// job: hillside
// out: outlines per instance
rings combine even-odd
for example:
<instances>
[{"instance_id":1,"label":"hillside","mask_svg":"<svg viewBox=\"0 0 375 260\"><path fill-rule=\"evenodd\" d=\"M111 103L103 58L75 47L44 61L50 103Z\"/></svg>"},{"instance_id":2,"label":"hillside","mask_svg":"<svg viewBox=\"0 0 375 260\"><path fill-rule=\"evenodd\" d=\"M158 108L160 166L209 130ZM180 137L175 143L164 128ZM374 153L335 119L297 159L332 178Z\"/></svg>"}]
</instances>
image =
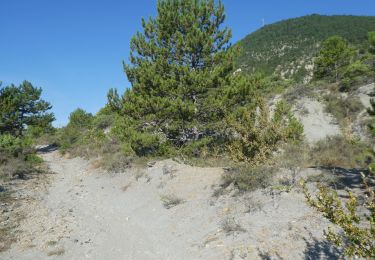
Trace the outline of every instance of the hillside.
<instances>
[{"instance_id":1,"label":"hillside","mask_svg":"<svg viewBox=\"0 0 375 260\"><path fill-rule=\"evenodd\" d=\"M19 85L0 86L0 259L151 259L218 259L229 260L252 259L375 259L375 17L335 16L331 17L315 15L293 19L266 26L240 42L246 55L241 55L242 70L238 69L236 48L232 48L230 28L224 27L225 13L221 0L158 0L156 17L141 21L142 29L131 38L129 61L123 61L123 68L131 86L121 93L113 87L108 91L106 104L95 115L81 108L91 96L94 84L79 103L79 107L70 113L67 125L60 128L53 128L52 104L42 98L42 89L26 81ZM71 96L80 94L66 90Z\"/></svg>"},{"instance_id":2,"label":"hillside","mask_svg":"<svg viewBox=\"0 0 375 260\"><path fill-rule=\"evenodd\" d=\"M302 79L312 67L312 62L311 58L315 55L322 41L333 35L339 35L346 39L349 43L363 48L367 43L367 32L375 30L375 16L332 16L312 15L302 17L290 19L267 25L260 29L249 35L239 42L243 52L239 57L238 63L241 68L246 71L262 71L268 74L275 72L288 78L292 77L298 79Z\"/></svg>"}]
</instances>

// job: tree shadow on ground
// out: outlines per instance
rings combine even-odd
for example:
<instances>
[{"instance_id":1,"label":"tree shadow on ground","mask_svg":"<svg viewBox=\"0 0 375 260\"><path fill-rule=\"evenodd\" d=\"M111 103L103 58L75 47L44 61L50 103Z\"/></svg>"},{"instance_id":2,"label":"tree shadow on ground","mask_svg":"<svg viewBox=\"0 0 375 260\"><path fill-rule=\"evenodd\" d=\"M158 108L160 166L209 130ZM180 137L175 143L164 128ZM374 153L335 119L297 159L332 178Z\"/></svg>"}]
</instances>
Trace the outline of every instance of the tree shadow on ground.
<instances>
[{"instance_id":1,"label":"tree shadow on ground","mask_svg":"<svg viewBox=\"0 0 375 260\"><path fill-rule=\"evenodd\" d=\"M332 185L336 189L340 189L351 188L349 189L358 188L363 188L363 181L361 175L361 173L365 174L370 180L371 178L371 183L375 183L375 179L371 175L367 169L361 169L357 168L349 169L338 167L317 167L315 168L320 169L329 173L333 174L337 179Z\"/></svg>"},{"instance_id":2,"label":"tree shadow on ground","mask_svg":"<svg viewBox=\"0 0 375 260\"><path fill-rule=\"evenodd\" d=\"M333 244L326 240L322 240L320 241L313 237L311 241L304 239L306 244L306 247L304 253L305 257L304 258L305 260L326 259L340 259L343 255L342 251L335 246Z\"/></svg>"},{"instance_id":3,"label":"tree shadow on ground","mask_svg":"<svg viewBox=\"0 0 375 260\"><path fill-rule=\"evenodd\" d=\"M37 153L39 153L43 154L55 151L59 148L58 147L56 144L52 144L48 145L39 147L36 149Z\"/></svg>"}]
</instances>

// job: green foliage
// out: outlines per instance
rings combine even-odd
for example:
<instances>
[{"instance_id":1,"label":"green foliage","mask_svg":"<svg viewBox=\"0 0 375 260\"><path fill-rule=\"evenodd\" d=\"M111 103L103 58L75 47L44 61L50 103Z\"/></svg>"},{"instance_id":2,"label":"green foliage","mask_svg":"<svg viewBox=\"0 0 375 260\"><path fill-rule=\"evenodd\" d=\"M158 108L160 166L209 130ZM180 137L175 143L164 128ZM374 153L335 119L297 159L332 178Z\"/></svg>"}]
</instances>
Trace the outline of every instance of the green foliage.
<instances>
[{"instance_id":1,"label":"green foliage","mask_svg":"<svg viewBox=\"0 0 375 260\"><path fill-rule=\"evenodd\" d=\"M80 108L78 108L70 114L69 119L68 127L86 128L90 127L93 119L93 115L91 113L87 113L87 112Z\"/></svg>"},{"instance_id":2,"label":"green foliage","mask_svg":"<svg viewBox=\"0 0 375 260\"><path fill-rule=\"evenodd\" d=\"M373 52L374 54L375 50L375 31L372 31L368 33L368 40L370 44L371 52Z\"/></svg>"},{"instance_id":3,"label":"green foliage","mask_svg":"<svg viewBox=\"0 0 375 260\"><path fill-rule=\"evenodd\" d=\"M260 101L257 109L248 110L246 107L241 107L234 113L227 118L227 123L232 134L232 139L228 146L230 153L235 160L248 162L255 165L262 163L277 149L277 145L284 141L298 141L302 139L303 133L303 125L294 118L290 111L290 106L285 102L279 102L276 106L272 117L269 114L269 109L263 101Z\"/></svg>"},{"instance_id":4,"label":"green foliage","mask_svg":"<svg viewBox=\"0 0 375 260\"><path fill-rule=\"evenodd\" d=\"M0 180L7 180L11 179L15 177L24 178L28 174L36 170L34 167L42 162L42 159L35 155L35 151L31 148L32 140L28 138L22 137L13 136L9 134L0 135Z\"/></svg>"},{"instance_id":5,"label":"green foliage","mask_svg":"<svg viewBox=\"0 0 375 260\"><path fill-rule=\"evenodd\" d=\"M131 146L132 150L139 156L154 155L161 152L159 150L160 148L160 141L158 137L158 136L146 133L142 133L134 135L133 135L130 142L131 142Z\"/></svg>"},{"instance_id":6,"label":"green foliage","mask_svg":"<svg viewBox=\"0 0 375 260\"><path fill-rule=\"evenodd\" d=\"M40 98L43 89L34 87L31 83L25 81L19 86L11 85L0 89L0 134L8 134L22 136L25 128L28 127L38 127L39 129L51 129L51 123L54 119L53 113L47 113L51 108L50 104Z\"/></svg>"},{"instance_id":7,"label":"green foliage","mask_svg":"<svg viewBox=\"0 0 375 260\"><path fill-rule=\"evenodd\" d=\"M130 65L124 65L127 76L132 85L132 89L125 92L124 96L120 98L115 90L111 90L108 94L110 107L118 111L123 115L129 117L135 122L137 130L150 133L160 131L169 142L179 146L192 139L197 139L200 134L206 130L202 125L208 125L214 120L223 116L222 106L217 100L218 92L227 82L233 68L233 50L228 50L231 33L228 28L221 28L225 18L223 5L212 0L206 1L180 0L160 0L157 5L158 14L156 18L142 21L143 32L139 32L131 39L131 48Z\"/></svg>"},{"instance_id":8,"label":"green foliage","mask_svg":"<svg viewBox=\"0 0 375 260\"><path fill-rule=\"evenodd\" d=\"M297 18L285 20L265 26L247 36L237 44L241 47L241 55L238 56L237 61L238 66L244 71L252 72L257 71L262 71L269 75L276 73L287 72L286 77L300 80L305 78L310 73L304 66L312 64L312 59L317 55L321 42L334 35L338 35L344 38L351 45L357 46L360 48L367 45L367 35L369 31L374 31L375 27L375 17L361 16L324 16L316 14Z\"/></svg>"},{"instance_id":9,"label":"green foliage","mask_svg":"<svg viewBox=\"0 0 375 260\"><path fill-rule=\"evenodd\" d=\"M354 49L350 48L347 43L342 37L338 36L332 36L323 42L319 54L315 60L315 66L314 77L318 79L327 78L335 80L337 82L342 77L343 71L350 63L354 55Z\"/></svg>"},{"instance_id":10,"label":"green foliage","mask_svg":"<svg viewBox=\"0 0 375 260\"><path fill-rule=\"evenodd\" d=\"M69 121L66 127L62 128L58 134L58 143L61 149L65 150L71 148L76 144L83 141L86 133L90 128L92 124L93 120L93 115L87 112L82 109L78 108L70 114ZM89 140L92 141L94 140Z\"/></svg>"},{"instance_id":11,"label":"green foliage","mask_svg":"<svg viewBox=\"0 0 375 260\"><path fill-rule=\"evenodd\" d=\"M281 80L277 77L268 77L260 73L249 75L234 70L234 58L237 53L237 48L230 48L231 31L223 26L225 17L223 4L212 0L159 0L157 6L157 17L142 21L142 32L138 32L131 40L130 64L124 64L124 69L132 86L121 97L115 89L110 89L107 95L108 103L97 115L92 116L79 109L72 113L69 124L60 131L60 143L63 149L83 147L87 150L93 151L109 143L116 147L115 152L127 157L136 156L144 157L151 156L173 156L178 155L199 158L224 156L229 151L236 160L260 162L271 156L279 142L300 140L303 132L303 126L290 114L290 106L282 102L277 105L272 117L268 118L268 108L262 103L262 115L257 115L256 111L260 98L281 92L289 86L290 82Z\"/></svg>"},{"instance_id":12,"label":"green foliage","mask_svg":"<svg viewBox=\"0 0 375 260\"><path fill-rule=\"evenodd\" d=\"M308 204L322 213L327 219L341 228L344 233L338 232L330 228L325 232L326 238L336 245L343 248L346 256L351 257L360 257L371 258L375 257L375 201L374 186L370 187L368 184L368 179L363 173L362 175L363 180L367 195L364 205L359 204L358 196L348 190L348 199L344 202L339 196L337 192L322 185L319 186L319 190L315 198L310 194L305 183L301 182ZM361 205L366 208L368 213L364 216L362 216L358 213Z\"/></svg>"},{"instance_id":13,"label":"green foliage","mask_svg":"<svg viewBox=\"0 0 375 260\"><path fill-rule=\"evenodd\" d=\"M14 156L18 156L23 150L23 149L27 144L28 143L18 137L13 136L9 134L4 134L6 135L0 135L0 151L1 153L5 153Z\"/></svg>"},{"instance_id":14,"label":"green foliage","mask_svg":"<svg viewBox=\"0 0 375 260\"><path fill-rule=\"evenodd\" d=\"M374 74L374 72L369 65L365 64L362 60L358 60L351 63L348 66L343 69L342 76L342 81L341 79L343 90L345 91L349 91L353 85L364 83L368 77L372 77Z\"/></svg>"}]
</instances>

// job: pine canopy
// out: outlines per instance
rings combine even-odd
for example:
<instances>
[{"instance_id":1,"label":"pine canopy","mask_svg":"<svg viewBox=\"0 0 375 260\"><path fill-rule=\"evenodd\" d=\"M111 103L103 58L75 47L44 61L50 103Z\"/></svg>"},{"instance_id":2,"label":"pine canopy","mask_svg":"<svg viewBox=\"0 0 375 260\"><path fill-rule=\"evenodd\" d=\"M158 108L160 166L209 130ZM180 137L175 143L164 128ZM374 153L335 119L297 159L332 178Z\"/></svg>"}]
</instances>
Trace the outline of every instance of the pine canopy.
<instances>
[{"instance_id":1,"label":"pine canopy","mask_svg":"<svg viewBox=\"0 0 375 260\"><path fill-rule=\"evenodd\" d=\"M233 70L233 51L229 49L230 45L231 31L227 28L221 28L225 19L224 8L220 1L216 5L214 0L159 0L157 6L158 14L156 18L142 19L143 32L138 32L131 41L130 65L123 64L125 71L133 88L125 93L122 109L124 114L141 122L142 127L146 125L163 132L168 139L181 144L193 134L196 139L203 130L198 126L207 124L215 118L223 116L222 108L217 98L222 87L226 85L227 81Z\"/></svg>"}]
</instances>

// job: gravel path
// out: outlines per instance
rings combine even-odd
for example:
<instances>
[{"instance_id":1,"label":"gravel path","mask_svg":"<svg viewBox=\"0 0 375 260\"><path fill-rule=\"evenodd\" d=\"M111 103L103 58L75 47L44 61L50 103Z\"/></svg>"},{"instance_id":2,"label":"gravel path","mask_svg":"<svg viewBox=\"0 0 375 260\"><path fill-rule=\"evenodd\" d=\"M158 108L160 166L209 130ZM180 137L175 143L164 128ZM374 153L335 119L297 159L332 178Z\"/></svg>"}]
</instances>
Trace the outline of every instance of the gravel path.
<instances>
[{"instance_id":1,"label":"gravel path","mask_svg":"<svg viewBox=\"0 0 375 260\"><path fill-rule=\"evenodd\" d=\"M0 255L1 259L177 259L336 259L335 251L322 238L327 222L305 205L303 196L297 191L274 193L264 190L233 197L235 190L228 188L226 195L216 198L212 196L220 181L222 169L216 168L200 168L179 164L171 160L157 162L151 167L143 169L133 169L125 173L110 175L92 167L88 161L79 158L71 159L62 158L56 151L41 155L54 173L49 187L42 195L40 199L36 199L24 206L27 216L21 224L18 240L11 249ZM169 197L182 199L167 209L161 200Z\"/></svg>"}]
</instances>

